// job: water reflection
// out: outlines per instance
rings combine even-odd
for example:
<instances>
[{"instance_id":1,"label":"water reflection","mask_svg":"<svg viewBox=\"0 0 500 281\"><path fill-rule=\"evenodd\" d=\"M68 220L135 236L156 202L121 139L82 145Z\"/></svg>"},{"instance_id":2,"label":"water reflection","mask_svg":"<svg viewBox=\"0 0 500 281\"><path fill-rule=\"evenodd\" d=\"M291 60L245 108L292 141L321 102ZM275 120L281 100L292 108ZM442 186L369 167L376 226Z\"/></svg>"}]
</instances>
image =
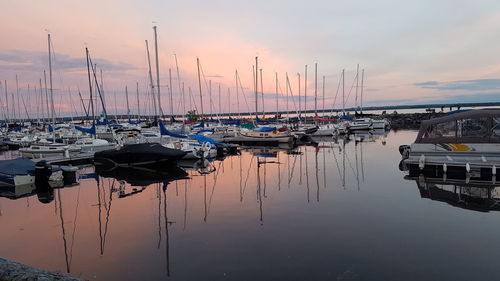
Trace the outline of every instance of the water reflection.
<instances>
[{"instance_id":1,"label":"water reflection","mask_svg":"<svg viewBox=\"0 0 500 281\"><path fill-rule=\"evenodd\" d=\"M490 182L467 180L447 179L426 177L423 175L416 177L406 176L405 179L410 180L414 180L419 190L421 198L425 198L446 203L452 206L464 209L482 212L496 211L500 211L500 186Z\"/></svg>"},{"instance_id":2,"label":"water reflection","mask_svg":"<svg viewBox=\"0 0 500 281\"><path fill-rule=\"evenodd\" d=\"M94 170L91 166L80 172L80 186L55 190L53 200L49 205L36 203L25 206L25 199L7 200L0 198L1 247L4 256L45 269L66 271L86 279L105 280L139 279L158 280L164 279L175 280L223 279L226 272L237 280L265 279L272 275L279 279L292 279L297 273L300 279L309 279L300 272L333 272L330 265L322 262L332 257L332 263L343 265L342 258L351 255L363 255L352 246L342 249L347 244L353 245L349 239L371 229L351 232L353 221L365 221L359 212L371 207L366 203L374 194L364 183L375 189L372 170L384 167L377 167L378 156L387 154L390 148L383 150L382 136L375 141L352 137L315 139L316 145L287 148L244 148L241 154L214 161L200 161L182 162L179 168ZM44 234L42 246L35 244L29 237L35 230ZM347 264L345 268L335 268L332 276L322 275L323 279L339 276L353 266ZM41 259L25 254L37 252L45 258ZM267 273L250 269L265 266ZM17 244L16 248L8 247L7 241ZM27 230L19 231L18 224Z\"/></svg>"},{"instance_id":3,"label":"water reflection","mask_svg":"<svg viewBox=\"0 0 500 281\"><path fill-rule=\"evenodd\" d=\"M171 181L184 178L188 175L183 169L174 164L157 166L151 168L143 167L118 167L111 169L100 169L100 166L96 166L96 172L99 176L107 178L113 178L119 181L124 181L133 186L147 186L156 183L162 183L167 184Z\"/></svg>"}]
</instances>

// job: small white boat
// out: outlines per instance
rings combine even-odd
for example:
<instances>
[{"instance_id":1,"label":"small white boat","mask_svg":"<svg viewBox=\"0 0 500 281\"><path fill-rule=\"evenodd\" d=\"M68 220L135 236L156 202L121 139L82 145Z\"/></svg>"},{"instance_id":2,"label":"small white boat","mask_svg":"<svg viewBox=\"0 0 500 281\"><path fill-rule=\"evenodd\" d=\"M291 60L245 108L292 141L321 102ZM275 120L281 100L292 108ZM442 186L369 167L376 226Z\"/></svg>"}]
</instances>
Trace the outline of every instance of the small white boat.
<instances>
[{"instance_id":1,"label":"small white boat","mask_svg":"<svg viewBox=\"0 0 500 281\"><path fill-rule=\"evenodd\" d=\"M81 147L72 147L68 145L55 143L48 143L38 142L40 143L33 144L28 147L24 148L20 148L19 151L22 157L31 158L38 158L60 156L67 156L76 154L81 151Z\"/></svg>"},{"instance_id":2,"label":"small white boat","mask_svg":"<svg viewBox=\"0 0 500 281\"><path fill-rule=\"evenodd\" d=\"M217 150L213 145L208 142L201 144L194 140L176 139L163 145L168 148L181 150L187 153L182 159L192 159L209 158L214 158L217 154Z\"/></svg>"},{"instance_id":3,"label":"small white boat","mask_svg":"<svg viewBox=\"0 0 500 281\"><path fill-rule=\"evenodd\" d=\"M287 131L283 132L279 132L278 130L266 131L260 130L262 131L254 130L241 130L239 134L234 138L238 141L245 142L251 142L260 143L258 142L267 143L292 143L295 141L295 137Z\"/></svg>"},{"instance_id":4,"label":"small white boat","mask_svg":"<svg viewBox=\"0 0 500 281\"><path fill-rule=\"evenodd\" d=\"M311 135L316 136L332 136L337 134L338 127L336 124L330 123L328 124L322 124L318 126L318 130L314 133Z\"/></svg>"},{"instance_id":5,"label":"small white boat","mask_svg":"<svg viewBox=\"0 0 500 281\"><path fill-rule=\"evenodd\" d=\"M355 119L349 123L349 130L353 131L360 130L370 130L374 128L372 119L370 118L357 118L359 119Z\"/></svg>"},{"instance_id":6,"label":"small white boat","mask_svg":"<svg viewBox=\"0 0 500 281\"><path fill-rule=\"evenodd\" d=\"M107 141L102 139L84 138L85 139L80 139L78 140L73 144L69 146L71 152L73 148L75 151L86 152L95 152L115 148L116 145Z\"/></svg>"}]
</instances>

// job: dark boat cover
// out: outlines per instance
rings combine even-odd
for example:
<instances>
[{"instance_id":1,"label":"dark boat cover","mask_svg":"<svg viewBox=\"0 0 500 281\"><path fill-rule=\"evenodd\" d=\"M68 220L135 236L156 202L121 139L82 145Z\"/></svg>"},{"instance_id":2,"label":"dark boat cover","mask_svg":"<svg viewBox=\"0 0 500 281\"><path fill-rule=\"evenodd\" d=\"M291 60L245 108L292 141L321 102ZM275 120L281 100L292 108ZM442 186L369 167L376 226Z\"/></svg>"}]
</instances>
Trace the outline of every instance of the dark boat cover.
<instances>
[{"instance_id":1,"label":"dark boat cover","mask_svg":"<svg viewBox=\"0 0 500 281\"><path fill-rule=\"evenodd\" d=\"M94 160L97 165L113 164L140 165L144 165L155 164L163 162L174 162L186 155L186 152L176 149L167 148L157 143L145 143L143 144L136 144L126 145L118 149L105 150L94 154Z\"/></svg>"},{"instance_id":2,"label":"dark boat cover","mask_svg":"<svg viewBox=\"0 0 500 281\"><path fill-rule=\"evenodd\" d=\"M12 175L21 175L34 174L35 168L35 162L29 159L25 158L19 158L15 159L9 160L4 160L0 161L0 173Z\"/></svg>"}]
</instances>

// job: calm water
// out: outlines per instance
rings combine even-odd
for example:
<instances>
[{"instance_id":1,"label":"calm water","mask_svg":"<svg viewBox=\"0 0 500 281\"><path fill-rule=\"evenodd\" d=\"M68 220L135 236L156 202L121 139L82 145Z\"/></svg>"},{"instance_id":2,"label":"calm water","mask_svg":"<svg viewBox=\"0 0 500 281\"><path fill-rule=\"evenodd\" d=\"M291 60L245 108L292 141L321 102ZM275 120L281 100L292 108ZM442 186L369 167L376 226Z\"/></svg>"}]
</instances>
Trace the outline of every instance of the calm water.
<instances>
[{"instance_id":1,"label":"calm water","mask_svg":"<svg viewBox=\"0 0 500 281\"><path fill-rule=\"evenodd\" d=\"M122 181L94 176L92 167L82 170L80 185L55 190L53 202L41 204L36 195L14 199L0 198L0 256L39 268L64 272L90 280L495 280L500 272L500 212L481 212L464 209L440 201L423 198L416 182L404 179L404 173L398 170L399 154L397 146L413 142L416 131L401 131L361 142L320 142L318 147L301 147L293 152L253 150L212 163L216 171L206 174L188 169L189 179L133 187ZM150 178L146 173L142 181Z\"/></svg>"}]
</instances>

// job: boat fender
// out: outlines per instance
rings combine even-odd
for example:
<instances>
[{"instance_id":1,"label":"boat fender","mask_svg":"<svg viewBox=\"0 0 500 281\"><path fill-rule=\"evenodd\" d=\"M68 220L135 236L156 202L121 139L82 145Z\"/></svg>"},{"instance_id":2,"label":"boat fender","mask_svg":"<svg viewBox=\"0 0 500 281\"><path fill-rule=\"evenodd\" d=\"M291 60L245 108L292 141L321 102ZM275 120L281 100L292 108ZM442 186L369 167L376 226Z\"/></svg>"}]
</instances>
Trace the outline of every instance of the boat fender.
<instances>
[{"instance_id":1,"label":"boat fender","mask_svg":"<svg viewBox=\"0 0 500 281\"><path fill-rule=\"evenodd\" d=\"M494 164L492 167L492 175L494 175L495 177L496 173L496 167Z\"/></svg>"},{"instance_id":2,"label":"boat fender","mask_svg":"<svg viewBox=\"0 0 500 281\"><path fill-rule=\"evenodd\" d=\"M447 165L445 162L443 165L443 173L446 173L447 171Z\"/></svg>"},{"instance_id":3,"label":"boat fender","mask_svg":"<svg viewBox=\"0 0 500 281\"><path fill-rule=\"evenodd\" d=\"M466 163L466 167L465 165L466 171L468 173L470 173L470 164L468 163Z\"/></svg>"},{"instance_id":4,"label":"boat fender","mask_svg":"<svg viewBox=\"0 0 500 281\"><path fill-rule=\"evenodd\" d=\"M422 154L419 160L419 167L421 170L424 169L425 165L425 156Z\"/></svg>"}]
</instances>

